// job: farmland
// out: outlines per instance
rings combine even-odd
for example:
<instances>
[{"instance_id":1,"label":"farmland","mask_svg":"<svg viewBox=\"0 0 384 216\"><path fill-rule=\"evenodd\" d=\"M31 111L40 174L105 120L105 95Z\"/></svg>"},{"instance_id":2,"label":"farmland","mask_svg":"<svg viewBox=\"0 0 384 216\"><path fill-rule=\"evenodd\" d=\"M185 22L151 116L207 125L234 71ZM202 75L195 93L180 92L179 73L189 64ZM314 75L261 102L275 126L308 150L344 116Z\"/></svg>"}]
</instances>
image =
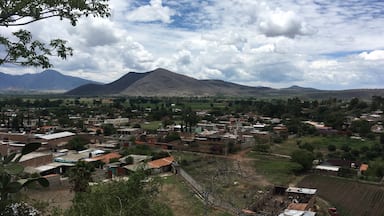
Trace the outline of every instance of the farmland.
<instances>
[{"instance_id":1,"label":"farmland","mask_svg":"<svg viewBox=\"0 0 384 216\"><path fill-rule=\"evenodd\" d=\"M336 206L340 214L340 215L357 216L379 216L383 215L384 197L384 189L382 186L363 183L356 181L326 176L311 175L304 178L299 184L300 187L318 188L318 195Z\"/></svg>"}]
</instances>

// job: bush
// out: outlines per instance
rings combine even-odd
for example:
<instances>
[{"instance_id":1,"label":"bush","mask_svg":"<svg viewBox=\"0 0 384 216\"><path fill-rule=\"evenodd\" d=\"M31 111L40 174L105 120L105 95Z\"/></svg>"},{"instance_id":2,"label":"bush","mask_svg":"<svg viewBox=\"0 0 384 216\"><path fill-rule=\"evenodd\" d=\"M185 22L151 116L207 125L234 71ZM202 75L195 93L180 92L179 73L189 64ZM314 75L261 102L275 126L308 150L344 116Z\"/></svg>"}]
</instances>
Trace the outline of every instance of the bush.
<instances>
[{"instance_id":1,"label":"bush","mask_svg":"<svg viewBox=\"0 0 384 216\"><path fill-rule=\"evenodd\" d=\"M270 151L270 145L266 144L260 144L256 145L253 149L255 151L261 152L265 152L266 153Z\"/></svg>"},{"instance_id":2,"label":"bush","mask_svg":"<svg viewBox=\"0 0 384 216\"><path fill-rule=\"evenodd\" d=\"M332 152L336 151L336 146L333 144L329 144L328 147L328 151Z\"/></svg>"},{"instance_id":3,"label":"bush","mask_svg":"<svg viewBox=\"0 0 384 216\"><path fill-rule=\"evenodd\" d=\"M305 150L297 150L293 152L291 156L291 160L294 162L296 162L302 166L304 171L308 170L312 168L314 158L313 153L310 152Z\"/></svg>"},{"instance_id":4,"label":"bush","mask_svg":"<svg viewBox=\"0 0 384 216\"><path fill-rule=\"evenodd\" d=\"M89 142L89 140L83 137L77 136L75 137L69 141L67 145L68 147L68 149L79 151L86 149L86 146Z\"/></svg>"},{"instance_id":5,"label":"bush","mask_svg":"<svg viewBox=\"0 0 384 216\"><path fill-rule=\"evenodd\" d=\"M129 165L129 164L133 164L134 160L134 158L130 156L129 156L125 158L125 163Z\"/></svg>"},{"instance_id":6,"label":"bush","mask_svg":"<svg viewBox=\"0 0 384 216\"><path fill-rule=\"evenodd\" d=\"M299 148L304 149L308 151L313 152L314 148L313 145L312 145L308 143L304 143L303 145L299 145Z\"/></svg>"}]
</instances>

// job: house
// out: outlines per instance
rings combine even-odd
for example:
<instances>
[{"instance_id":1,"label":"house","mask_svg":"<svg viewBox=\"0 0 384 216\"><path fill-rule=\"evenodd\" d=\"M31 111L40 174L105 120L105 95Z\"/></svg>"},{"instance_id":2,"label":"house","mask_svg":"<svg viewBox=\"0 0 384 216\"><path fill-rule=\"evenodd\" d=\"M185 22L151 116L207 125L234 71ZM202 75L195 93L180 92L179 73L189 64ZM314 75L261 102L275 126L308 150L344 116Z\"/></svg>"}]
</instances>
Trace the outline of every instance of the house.
<instances>
[{"instance_id":1,"label":"house","mask_svg":"<svg viewBox=\"0 0 384 216\"><path fill-rule=\"evenodd\" d=\"M63 146L67 144L69 140L70 140L77 134L70 132L67 131L63 132L48 134L36 134L35 137L41 140L42 143L46 143L50 149L56 149Z\"/></svg>"},{"instance_id":2,"label":"house","mask_svg":"<svg viewBox=\"0 0 384 216\"><path fill-rule=\"evenodd\" d=\"M149 168L153 171L151 172L155 174L158 173L167 172L172 170L172 166L171 166L174 161L174 159L171 155L170 157L163 158L151 161L147 163Z\"/></svg>"},{"instance_id":3,"label":"house","mask_svg":"<svg viewBox=\"0 0 384 216\"><path fill-rule=\"evenodd\" d=\"M106 164L111 163L109 162L113 159L118 159L122 157L119 153L115 152L110 152L112 153L105 154L98 156L85 159L84 160L84 161L89 162L93 162L100 161Z\"/></svg>"},{"instance_id":4,"label":"house","mask_svg":"<svg viewBox=\"0 0 384 216\"><path fill-rule=\"evenodd\" d=\"M360 168L359 169L358 175L360 175L367 171L369 166L367 165L369 164L361 164Z\"/></svg>"},{"instance_id":5,"label":"house","mask_svg":"<svg viewBox=\"0 0 384 216\"><path fill-rule=\"evenodd\" d=\"M291 205L291 209L292 208L302 209L304 206L304 210L312 210L314 207L315 200L315 196L317 191L317 189L305 188L292 187L288 187L286 190L286 194L291 201L291 203L300 204L306 204L304 205Z\"/></svg>"}]
</instances>

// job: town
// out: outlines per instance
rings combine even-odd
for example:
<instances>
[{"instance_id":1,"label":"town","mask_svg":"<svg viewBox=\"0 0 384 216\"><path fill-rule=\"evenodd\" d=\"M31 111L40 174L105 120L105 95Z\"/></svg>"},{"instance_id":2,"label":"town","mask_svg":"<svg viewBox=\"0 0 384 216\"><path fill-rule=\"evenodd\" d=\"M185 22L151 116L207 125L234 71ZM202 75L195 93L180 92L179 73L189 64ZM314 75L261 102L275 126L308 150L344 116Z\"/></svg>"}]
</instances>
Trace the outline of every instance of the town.
<instances>
[{"instance_id":1,"label":"town","mask_svg":"<svg viewBox=\"0 0 384 216\"><path fill-rule=\"evenodd\" d=\"M249 98L236 99L230 98L171 98L141 97L71 98L19 97L15 96L1 98L0 139L0 151L6 161L7 155L22 154L19 162L23 167L23 177L44 177L49 183L48 189L35 185L26 192L30 196L64 190L84 193L88 188L114 181L127 181L134 173L144 171L147 180L156 177L182 182L189 193L194 194L201 207L193 212L184 212L172 206L172 197L164 196L174 187L163 183L159 193L163 200L168 200L172 214L209 215L314 215L364 215L380 215L383 191L381 186L384 173L383 154L384 150L383 117L384 98L375 95L371 100L354 99L345 101L336 99L318 100L304 100L297 98L264 100ZM339 181L347 188L352 184L360 184L351 187L367 187L365 201L355 197L353 192L346 194L330 188ZM353 203L366 201L375 195L376 203L369 209L354 208ZM89 178L76 179L72 173L89 166ZM23 155L23 147L38 143L38 149ZM51 199L55 209L71 208L70 199L65 206ZM347 196L354 197L354 201L345 200ZM45 211L52 213L47 207Z\"/></svg>"}]
</instances>

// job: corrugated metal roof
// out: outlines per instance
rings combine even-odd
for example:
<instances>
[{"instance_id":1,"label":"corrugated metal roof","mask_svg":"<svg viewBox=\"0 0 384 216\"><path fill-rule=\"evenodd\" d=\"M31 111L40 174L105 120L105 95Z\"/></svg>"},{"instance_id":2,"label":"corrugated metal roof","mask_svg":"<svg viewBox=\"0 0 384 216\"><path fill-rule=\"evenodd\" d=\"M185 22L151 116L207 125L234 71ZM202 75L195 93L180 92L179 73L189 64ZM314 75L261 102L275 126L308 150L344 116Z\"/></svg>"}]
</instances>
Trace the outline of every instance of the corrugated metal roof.
<instances>
[{"instance_id":1,"label":"corrugated metal roof","mask_svg":"<svg viewBox=\"0 0 384 216\"><path fill-rule=\"evenodd\" d=\"M321 165L317 165L315 168L315 169L322 170L331 171L338 172L340 168L339 166L322 165Z\"/></svg>"},{"instance_id":2,"label":"corrugated metal roof","mask_svg":"<svg viewBox=\"0 0 384 216\"><path fill-rule=\"evenodd\" d=\"M314 195L316 193L317 189L303 188L294 187L291 187L287 188L286 192L296 193L307 194Z\"/></svg>"},{"instance_id":3,"label":"corrugated metal roof","mask_svg":"<svg viewBox=\"0 0 384 216\"><path fill-rule=\"evenodd\" d=\"M36 134L37 137L43 139L47 140L51 140L56 139L63 138L76 135L75 133L64 131L66 132L52 133L54 134L42 135Z\"/></svg>"}]
</instances>

